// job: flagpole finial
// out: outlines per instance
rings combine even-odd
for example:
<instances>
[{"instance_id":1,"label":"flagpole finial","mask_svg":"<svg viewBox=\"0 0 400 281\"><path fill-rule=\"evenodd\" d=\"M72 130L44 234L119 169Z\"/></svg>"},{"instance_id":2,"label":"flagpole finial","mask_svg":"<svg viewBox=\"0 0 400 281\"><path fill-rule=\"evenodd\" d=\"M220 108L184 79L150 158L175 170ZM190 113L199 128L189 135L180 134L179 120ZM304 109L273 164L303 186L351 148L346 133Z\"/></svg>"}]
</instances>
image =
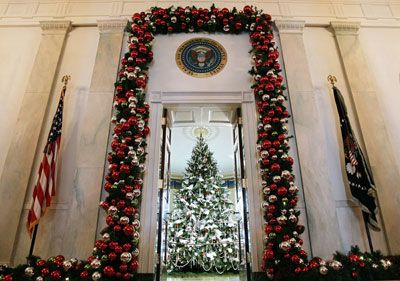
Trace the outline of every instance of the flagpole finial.
<instances>
[{"instance_id":1,"label":"flagpole finial","mask_svg":"<svg viewBox=\"0 0 400 281\"><path fill-rule=\"evenodd\" d=\"M71 80L71 76L69 75L64 75L62 78L61 82L64 83L63 88L61 94L62 98L64 98L66 90L67 85L70 80Z\"/></svg>"},{"instance_id":2,"label":"flagpole finial","mask_svg":"<svg viewBox=\"0 0 400 281\"><path fill-rule=\"evenodd\" d=\"M335 86L336 81L337 83L337 78L333 75L329 75L327 78L331 85L334 86Z\"/></svg>"},{"instance_id":3,"label":"flagpole finial","mask_svg":"<svg viewBox=\"0 0 400 281\"><path fill-rule=\"evenodd\" d=\"M64 86L68 86L67 85L69 81L70 79L71 81L71 76L69 75L64 75L62 78L62 83L64 83Z\"/></svg>"}]
</instances>

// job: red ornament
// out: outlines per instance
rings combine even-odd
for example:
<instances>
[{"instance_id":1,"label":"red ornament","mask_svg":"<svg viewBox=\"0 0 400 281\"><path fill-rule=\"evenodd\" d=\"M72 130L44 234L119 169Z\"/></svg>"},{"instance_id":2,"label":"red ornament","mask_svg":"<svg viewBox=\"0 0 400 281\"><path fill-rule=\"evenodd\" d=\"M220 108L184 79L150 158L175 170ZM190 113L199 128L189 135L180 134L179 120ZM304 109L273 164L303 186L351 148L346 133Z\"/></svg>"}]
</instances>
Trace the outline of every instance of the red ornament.
<instances>
[{"instance_id":1,"label":"red ornament","mask_svg":"<svg viewBox=\"0 0 400 281\"><path fill-rule=\"evenodd\" d=\"M117 258L117 254L114 252L110 252L108 255L109 260L113 261L114 260Z\"/></svg>"},{"instance_id":2,"label":"red ornament","mask_svg":"<svg viewBox=\"0 0 400 281\"><path fill-rule=\"evenodd\" d=\"M36 262L36 265L39 267L43 267L46 263L46 261L44 260L40 260Z\"/></svg>"},{"instance_id":3,"label":"red ornament","mask_svg":"<svg viewBox=\"0 0 400 281\"><path fill-rule=\"evenodd\" d=\"M47 267L46 267L42 269L41 272L41 276L44 277L48 275L49 275L50 271Z\"/></svg>"},{"instance_id":4,"label":"red ornament","mask_svg":"<svg viewBox=\"0 0 400 281\"><path fill-rule=\"evenodd\" d=\"M126 225L123 229L124 234L127 236L132 236L134 231L134 229L132 225Z\"/></svg>"},{"instance_id":5,"label":"red ornament","mask_svg":"<svg viewBox=\"0 0 400 281\"><path fill-rule=\"evenodd\" d=\"M124 263L120 265L119 270L122 272L126 272L128 269L128 267L126 263Z\"/></svg>"},{"instance_id":6,"label":"red ornament","mask_svg":"<svg viewBox=\"0 0 400 281\"><path fill-rule=\"evenodd\" d=\"M130 269L133 271L136 271L138 268L139 264L137 260L133 260L130 265Z\"/></svg>"},{"instance_id":7,"label":"red ornament","mask_svg":"<svg viewBox=\"0 0 400 281\"><path fill-rule=\"evenodd\" d=\"M287 188L283 187L280 187L279 189L278 187L277 194L282 197L286 195L287 193Z\"/></svg>"},{"instance_id":8,"label":"red ornament","mask_svg":"<svg viewBox=\"0 0 400 281\"><path fill-rule=\"evenodd\" d=\"M88 278L89 274L88 271L82 271L80 274L80 278L83 279L84 279Z\"/></svg>"},{"instance_id":9,"label":"red ornament","mask_svg":"<svg viewBox=\"0 0 400 281\"><path fill-rule=\"evenodd\" d=\"M54 280L59 280L61 279L61 275L60 271L56 270L54 271L52 271L50 275L51 279Z\"/></svg>"},{"instance_id":10,"label":"red ornament","mask_svg":"<svg viewBox=\"0 0 400 281\"><path fill-rule=\"evenodd\" d=\"M274 259L275 256L273 250L266 250L265 253L265 258L266 260L270 260Z\"/></svg>"},{"instance_id":11,"label":"red ornament","mask_svg":"<svg viewBox=\"0 0 400 281\"><path fill-rule=\"evenodd\" d=\"M296 264L298 264L300 261L300 257L298 255L294 255L291 257L291 261Z\"/></svg>"},{"instance_id":12,"label":"red ornament","mask_svg":"<svg viewBox=\"0 0 400 281\"><path fill-rule=\"evenodd\" d=\"M271 171L276 172L280 170L280 165L277 163L273 163L271 166Z\"/></svg>"},{"instance_id":13,"label":"red ornament","mask_svg":"<svg viewBox=\"0 0 400 281\"><path fill-rule=\"evenodd\" d=\"M298 268L294 268L296 269L294 270L296 274L300 274L302 271L303 270L299 267L296 267Z\"/></svg>"},{"instance_id":14,"label":"red ornament","mask_svg":"<svg viewBox=\"0 0 400 281\"><path fill-rule=\"evenodd\" d=\"M108 265L109 266L105 266L103 270L104 274L109 277L110 277L114 276L115 272L114 268L112 266Z\"/></svg>"},{"instance_id":15,"label":"red ornament","mask_svg":"<svg viewBox=\"0 0 400 281\"><path fill-rule=\"evenodd\" d=\"M352 271L351 274L351 275L353 279L357 279L358 277L358 275L356 271Z\"/></svg>"}]
</instances>

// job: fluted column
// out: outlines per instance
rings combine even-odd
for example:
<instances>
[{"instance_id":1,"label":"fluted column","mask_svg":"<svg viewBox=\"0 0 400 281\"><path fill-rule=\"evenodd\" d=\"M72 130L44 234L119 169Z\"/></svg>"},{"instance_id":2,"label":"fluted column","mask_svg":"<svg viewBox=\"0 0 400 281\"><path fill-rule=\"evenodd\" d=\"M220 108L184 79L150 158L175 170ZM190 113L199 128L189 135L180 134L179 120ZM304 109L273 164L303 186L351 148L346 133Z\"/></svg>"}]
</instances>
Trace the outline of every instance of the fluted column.
<instances>
[{"instance_id":1,"label":"fluted column","mask_svg":"<svg viewBox=\"0 0 400 281\"><path fill-rule=\"evenodd\" d=\"M340 239L339 226L336 214L335 198L333 193L334 187L329 179L329 172L323 125L321 121L320 111L317 107L317 91L314 90L312 82L303 39L304 21L277 21L276 24L279 30L283 56L285 64L288 87L292 106L292 110L301 170L305 201L307 210L311 248L314 255L329 257L337 250L342 250Z\"/></svg>"},{"instance_id":2,"label":"fluted column","mask_svg":"<svg viewBox=\"0 0 400 281\"><path fill-rule=\"evenodd\" d=\"M0 220L0 258L0 263L10 263L17 232L20 216L22 211L32 167L39 139L40 134L45 116L48 102L53 92L52 87L57 69L65 42L66 35L69 30L71 25L70 21L44 21L39 23L42 29L42 36L40 44L32 69L26 91L25 92L17 121L11 133L13 135L11 144L7 154L3 170L0 179L0 203L2 210L2 220Z\"/></svg>"},{"instance_id":3,"label":"fluted column","mask_svg":"<svg viewBox=\"0 0 400 281\"><path fill-rule=\"evenodd\" d=\"M351 96L354 102L355 111L359 121L361 131L377 189L378 197L381 204L381 212L388 240L389 251L393 253L400 253L400 242L398 216L400 213L400 203L399 205L400 191L398 185L400 181L400 173L394 158L394 152L390 142L386 124L382 113L383 109L380 104L374 79L375 75L370 69L363 50L360 44L358 33L360 26L360 22L331 22L341 56L350 89Z\"/></svg>"}]
</instances>

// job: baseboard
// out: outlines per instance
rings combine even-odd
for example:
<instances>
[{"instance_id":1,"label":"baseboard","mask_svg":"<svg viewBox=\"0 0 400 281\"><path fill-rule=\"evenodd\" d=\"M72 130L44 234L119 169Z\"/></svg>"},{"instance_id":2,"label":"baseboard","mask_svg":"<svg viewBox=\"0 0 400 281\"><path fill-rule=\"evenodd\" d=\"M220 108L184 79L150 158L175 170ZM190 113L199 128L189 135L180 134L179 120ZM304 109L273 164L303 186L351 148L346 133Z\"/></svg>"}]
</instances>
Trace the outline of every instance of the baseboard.
<instances>
[{"instance_id":1,"label":"baseboard","mask_svg":"<svg viewBox=\"0 0 400 281\"><path fill-rule=\"evenodd\" d=\"M153 273L138 273L137 276L137 281L154 281L155 279L155 274Z\"/></svg>"},{"instance_id":2,"label":"baseboard","mask_svg":"<svg viewBox=\"0 0 400 281\"><path fill-rule=\"evenodd\" d=\"M252 280L250 281L265 281L266 279L266 273L264 272L252 272Z\"/></svg>"}]
</instances>

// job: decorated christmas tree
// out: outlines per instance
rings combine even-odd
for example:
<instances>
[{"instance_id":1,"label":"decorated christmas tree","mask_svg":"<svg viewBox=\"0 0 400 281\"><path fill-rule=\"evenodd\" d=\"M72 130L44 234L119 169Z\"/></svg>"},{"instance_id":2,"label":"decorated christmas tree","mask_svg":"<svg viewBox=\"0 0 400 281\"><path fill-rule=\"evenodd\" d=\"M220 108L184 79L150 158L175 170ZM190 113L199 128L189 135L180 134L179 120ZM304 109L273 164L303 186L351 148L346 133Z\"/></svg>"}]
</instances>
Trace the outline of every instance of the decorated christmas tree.
<instances>
[{"instance_id":1,"label":"decorated christmas tree","mask_svg":"<svg viewBox=\"0 0 400 281\"><path fill-rule=\"evenodd\" d=\"M182 187L176 191L174 199L174 207L172 211L168 228L168 271L215 271L219 273L232 270L237 270L239 261L237 241L238 239L237 224L234 220L233 204L229 198L229 189L223 186L223 181L218 172L217 165L212 153L203 138L199 137L185 171Z\"/></svg>"}]
</instances>

